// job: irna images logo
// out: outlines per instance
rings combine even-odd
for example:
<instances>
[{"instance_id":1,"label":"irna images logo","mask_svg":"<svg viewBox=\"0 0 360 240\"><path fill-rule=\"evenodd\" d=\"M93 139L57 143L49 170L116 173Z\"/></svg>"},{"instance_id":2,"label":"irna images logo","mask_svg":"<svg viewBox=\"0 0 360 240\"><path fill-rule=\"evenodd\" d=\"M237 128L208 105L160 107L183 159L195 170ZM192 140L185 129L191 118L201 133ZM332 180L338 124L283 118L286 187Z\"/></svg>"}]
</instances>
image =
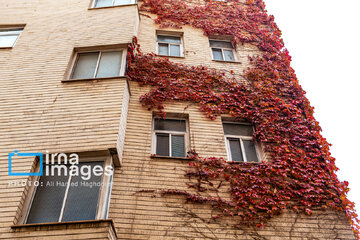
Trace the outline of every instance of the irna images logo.
<instances>
[{"instance_id":1,"label":"irna images logo","mask_svg":"<svg viewBox=\"0 0 360 240\"><path fill-rule=\"evenodd\" d=\"M21 153L16 150L12 153L9 153L8 156L8 175L11 176L42 176L43 174L43 153ZM39 172L31 173L32 172L28 173L14 172L12 170L12 162L15 157L39 157L40 170Z\"/></svg>"},{"instance_id":2,"label":"irna images logo","mask_svg":"<svg viewBox=\"0 0 360 240\"><path fill-rule=\"evenodd\" d=\"M63 153L54 153L50 154L46 150L45 159L45 165L44 162L44 153L19 153L16 149L14 152L8 154L9 158L9 162L8 169L9 176L55 176L80 176L83 180L87 180L91 179L91 176L100 176L104 174L107 176L113 175L113 166L106 166L102 163L92 162L88 162L84 161L80 162L78 154L74 153L69 154ZM12 163L15 157L39 157L39 172L25 173L18 173L12 171Z\"/></svg>"}]
</instances>

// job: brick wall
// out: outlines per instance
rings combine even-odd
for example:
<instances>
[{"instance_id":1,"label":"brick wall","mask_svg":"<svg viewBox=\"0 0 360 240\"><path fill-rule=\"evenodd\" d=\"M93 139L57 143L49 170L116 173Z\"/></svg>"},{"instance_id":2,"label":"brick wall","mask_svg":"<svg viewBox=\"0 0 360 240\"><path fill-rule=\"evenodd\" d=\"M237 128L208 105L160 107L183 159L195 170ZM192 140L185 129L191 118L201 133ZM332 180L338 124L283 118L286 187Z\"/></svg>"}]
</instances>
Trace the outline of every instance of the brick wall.
<instances>
[{"instance_id":1,"label":"brick wall","mask_svg":"<svg viewBox=\"0 0 360 240\"><path fill-rule=\"evenodd\" d=\"M156 47L156 31L159 27L154 25L152 19L142 16L140 22L136 5L89 10L90 0L47 1L43 0L32 1L22 0L12 1L0 0L0 25L27 24L13 49L0 49L0 152L0 239L113 239L114 235L108 225L81 225L69 227L55 227L11 228L24 192L24 187L8 187L8 181L26 178L8 177L7 172L7 153L14 150L28 151L75 152L101 150L118 147L123 166L116 168L110 204L109 217L113 219L118 239L311 239L355 239L344 215L334 212L317 212L311 216L298 215L288 212L271 220L267 227L260 229L244 227L240 229L233 229L231 221L226 219L218 223L207 223L212 210L208 206L187 204L179 197L160 197L151 193L139 193L140 190L187 189L184 173L188 166L188 160L151 157L151 133L153 113L142 107L138 100L140 96L150 90L131 81L128 86L124 78L91 81L63 82L74 48L129 43L136 34L144 52L154 52ZM227 157L221 119L209 120L199 111L196 105L188 103L168 102L165 107L167 112L188 115L191 147L202 156ZM186 26L182 29L162 29L162 31L183 32L184 48L184 58L170 58L175 62L197 65L201 64L216 68L234 70L240 79L244 69L249 67L248 55L260 54L256 48L248 44L238 46L236 52L239 63L224 63L212 61L208 38L204 36L201 30ZM33 164L33 160L20 162L20 170L29 171Z\"/></svg>"}]
</instances>

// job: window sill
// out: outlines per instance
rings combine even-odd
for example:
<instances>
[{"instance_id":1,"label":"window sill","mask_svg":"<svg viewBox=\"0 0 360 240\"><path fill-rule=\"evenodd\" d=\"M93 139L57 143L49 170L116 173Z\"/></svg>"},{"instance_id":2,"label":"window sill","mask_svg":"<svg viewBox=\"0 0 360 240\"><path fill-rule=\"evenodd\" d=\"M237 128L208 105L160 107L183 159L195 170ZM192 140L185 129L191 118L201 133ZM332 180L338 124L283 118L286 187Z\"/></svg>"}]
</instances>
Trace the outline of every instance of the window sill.
<instances>
[{"instance_id":1,"label":"window sill","mask_svg":"<svg viewBox=\"0 0 360 240\"><path fill-rule=\"evenodd\" d=\"M213 60L215 59L211 60L215 62L225 63L240 64L241 64L241 62L235 61L231 61L217 60Z\"/></svg>"},{"instance_id":2,"label":"window sill","mask_svg":"<svg viewBox=\"0 0 360 240\"><path fill-rule=\"evenodd\" d=\"M128 77L124 76L118 76L114 77L109 77L99 78L95 78L79 79L63 79L62 82L70 82L85 81L96 81L116 79L121 79L125 78L125 79Z\"/></svg>"},{"instance_id":3,"label":"window sill","mask_svg":"<svg viewBox=\"0 0 360 240\"><path fill-rule=\"evenodd\" d=\"M0 47L0 50L8 50L14 48L12 47Z\"/></svg>"},{"instance_id":4,"label":"window sill","mask_svg":"<svg viewBox=\"0 0 360 240\"><path fill-rule=\"evenodd\" d=\"M103 9L114 8L123 7L130 6L139 5L136 3L130 3L132 4L127 4L112 6L96 7L92 7L88 8L88 10L92 10Z\"/></svg>"},{"instance_id":5,"label":"window sill","mask_svg":"<svg viewBox=\"0 0 360 240\"><path fill-rule=\"evenodd\" d=\"M156 54L157 57L171 58L184 59L185 59L185 56L175 56L161 55Z\"/></svg>"},{"instance_id":6,"label":"window sill","mask_svg":"<svg viewBox=\"0 0 360 240\"><path fill-rule=\"evenodd\" d=\"M63 229L71 230L72 229L76 230L80 228L106 228L109 235L113 237L109 238L110 239L117 239L117 235L113 220L111 219L104 219L100 220L88 220L68 222L58 222L42 223L28 224L14 225L10 227L16 232L21 231L25 231L24 228L27 231L31 230L32 231L47 231ZM69 232L69 235L71 235L71 232Z\"/></svg>"},{"instance_id":7,"label":"window sill","mask_svg":"<svg viewBox=\"0 0 360 240\"><path fill-rule=\"evenodd\" d=\"M248 166L261 164L261 162L243 162L231 161L227 161L228 164L237 164L245 166Z\"/></svg>"},{"instance_id":8,"label":"window sill","mask_svg":"<svg viewBox=\"0 0 360 240\"><path fill-rule=\"evenodd\" d=\"M177 157L165 156L153 155L153 154L149 157L157 159L167 159L182 160L191 160L190 158L186 157Z\"/></svg>"}]
</instances>

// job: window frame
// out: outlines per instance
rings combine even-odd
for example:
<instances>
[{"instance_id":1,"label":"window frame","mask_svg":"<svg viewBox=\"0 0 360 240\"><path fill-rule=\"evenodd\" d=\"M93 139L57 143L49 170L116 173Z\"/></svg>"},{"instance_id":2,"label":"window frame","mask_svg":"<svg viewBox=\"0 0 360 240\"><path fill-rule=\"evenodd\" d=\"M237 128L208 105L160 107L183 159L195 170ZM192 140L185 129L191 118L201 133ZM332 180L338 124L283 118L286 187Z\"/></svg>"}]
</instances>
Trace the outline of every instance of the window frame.
<instances>
[{"instance_id":1,"label":"window frame","mask_svg":"<svg viewBox=\"0 0 360 240\"><path fill-rule=\"evenodd\" d=\"M156 33L156 53L158 56L169 57L184 57L184 49L183 45L184 45L183 37L181 33L175 34L177 33L163 33L160 32ZM171 37L179 37L180 39L180 43L175 43L159 42L158 40L158 36ZM177 56L170 55L171 51L170 49L170 45L175 45L180 46L180 54L181 55ZM159 54L159 44L167 44L168 46L168 55L163 55Z\"/></svg>"},{"instance_id":2,"label":"window frame","mask_svg":"<svg viewBox=\"0 0 360 240\"><path fill-rule=\"evenodd\" d=\"M75 52L71 66L70 74L68 75L67 80L74 81L85 79L95 79L93 80L100 79L108 78L125 77L126 63L127 50L124 48L112 48L110 49L96 49L84 51L75 51ZM122 51L121 58L121 63L119 67L119 74L118 76L106 77L101 77L97 78L96 76L98 72L100 62L102 54L102 53L107 52L118 52ZM94 73L92 78L80 78L82 79L73 78L74 73L78 63L80 54L84 54L85 53L98 53L97 63L96 64Z\"/></svg>"},{"instance_id":3,"label":"window frame","mask_svg":"<svg viewBox=\"0 0 360 240\"><path fill-rule=\"evenodd\" d=\"M211 52L212 59L213 61L228 62L236 62L238 61L236 56L236 52L234 47L231 41L229 40L216 39L210 38L209 41L209 45ZM217 41L230 43L232 46L232 48L227 48L215 47L211 47L211 41ZM229 60L225 60L225 57L224 50L231 50L233 54L234 58L234 60L233 61ZM223 60L219 60L214 58L214 56L213 49L220 49L221 51Z\"/></svg>"},{"instance_id":4,"label":"window frame","mask_svg":"<svg viewBox=\"0 0 360 240\"><path fill-rule=\"evenodd\" d=\"M117 5L115 5L115 1L117 0L112 0L112 5L99 7L96 7L96 5L98 1L99 0L93 0L91 6L91 8L96 9L106 8L111 7L124 6L137 4L137 0L129 0L132 2L130 3L123 4Z\"/></svg>"},{"instance_id":5,"label":"window frame","mask_svg":"<svg viewBox=\"0 0 360 240\"><path fill-rule=\"evenodd\" d=\"M109 176L105 174L102 175L101 184L99 191L99 199L98 197L96 216L94 220L100 220L107 219L109 212L112 188L113 184L113 175ZM24 202L24 209L21 210L22 214L19 219L18 222L25 225L34 223L27 223L31 208L33 203L37 188L33 183L36 181L40 181L40 176L33 176L30 180L32 183L28 191L27 196ZM97 162L104 161L104 173L105 171L105 167L110 166L115 170L113 157L111 155L104 152L98 153L92 152L90 153L77 153L79 156L79 163L84 162L84 163L91 162ZM62 202L62 206L58 221L55 223L61 223L63 218L69 190L71 186L70 185L71 180L72 176L69 174L68 182ZM38 172L40 167L38 162L34 172ZM76 222L75 220L70 222ZM48 223L47 221L43 223Z\"/></svg>"},{"instance_id":6,"label":"window frame","mask_svg":"<svg viewBox=\"0 0 360 240\"><path fill-rule=\"evenodd\" d=\"M188 120L187 118L179 117L166 117L165 121L166 120L184 120L185 122L186 131L184 132L179 131L159 130L155 130L155 120L158 119L162 119L159 117L154 116L152 119L152 141L151 154L157 156L157 157L174 158L185 158L187 157L187 153L189 150L189 131ZM156 150L157 142L157 138L156 134L158 133L162 133L169 134L169 156L167 156L157 155ZM184 137L184 150L185 156L183 157L176 157L172 156L171 137L173 135L183 135Z\"/></svg>"},{"instance_id":7,"label":"window frame","mask_svg":"<svg viewBox=\"0 0 360 240\"><path fill-rule=\"evenodd\" d=\"M24 27L8 27L4 28L0 27L0 36L17 36L15 40L12 44L11 46L6 46L0 47L0 49L3 48L13 48L18 40L20 36L24 29Z\"/></svg>"},{"instance_id":8,"label":"window frame","mask_svg":"<svg viewBox=\"0 0 360 240\"><path fill-rule=\"evenodd\" d=\"M240 144L242 153L242 156L244 160L243 162L250 163L258 163L261 161L260 146L258 142L254 141L253 137L252 136L232 135L227 135L224 131L224 136L227 154L228 162L239 162L237 161L233 161L232 158L231 150L229 140L229 138L238 139L239 139ZM257 158L257 162L251 162L247 161L247 159L245 149L243 142L243 140L253 141L255 146L255 150ZM225 124L243 125L248 126L252 126L253 131L254 131L254 127L252 124L243 122L222 121L222 124L227 123Z\"/></svg>"}]
</instances>

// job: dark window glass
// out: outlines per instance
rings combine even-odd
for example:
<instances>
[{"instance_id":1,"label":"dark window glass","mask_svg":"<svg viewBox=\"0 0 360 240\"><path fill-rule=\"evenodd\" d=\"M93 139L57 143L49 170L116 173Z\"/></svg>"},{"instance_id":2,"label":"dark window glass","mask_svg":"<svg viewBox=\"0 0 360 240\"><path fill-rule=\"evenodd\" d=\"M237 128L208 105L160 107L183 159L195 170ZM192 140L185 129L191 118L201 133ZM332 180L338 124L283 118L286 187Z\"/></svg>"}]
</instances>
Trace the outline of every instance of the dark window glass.
<instances>
[{"instance_id":1,"label":"dark window glass","mask_svg":"<svg viewBox=\"0 0 360 240\"><path fill-rule=\"evenodd\" d=\"M157 41L160 42L170 43L181 44L181 37L172 36L168 36L158 35L157 37Z\"/></svg>"},{"instance_id":2,"label":"dark window glass","mask_svg":"<svg viewBox=\"0 0 360 240\"><path fill-rule=\"evenodd\" d=\"M253 132L253 129L251 125L238 124L228 123L223 123L224 133L227 135L247 136L252 136Z\"/></svg>"},{"instance_id":3,"label":"dark window glass","mask_svg":"<svg viewBox=\"0 0 360 240\"><path fill-rule=\"evenodd\" d=\"M157 133L156 136L156 155L163 156L169 156L169 134L163 133Z\"/></svg>"},{"instance_id":4,"label":"dark window glass","mask_svg":"<svg viewBox=\"0 0 360 240\"><path fill-rule=\"evenodd\" d=\"M90 162L86 163L80 163L79 167L85 166L89 166L91 176L89 180L83 180L81 176L73 176L71 180L71 184L68 192L68 196L65 205L64 213L62 221L64 222L69 221L92 220L96 219L97 208L102 177L103 176L95 176L91 170L96 166L101 166L103 169L103 162ZM90 183L92 185L90 188Z\"/></svg>"},{"instance_id":5,"label":"dark window glass","mask_svg":"<svg viewBox=\"0 0 360 240\"><path fill-rule=\"evenodd\" d=\"M228 48L232 49L233 47L231 43L232 42L226 41L222 41L210 40L210 47L223 48Z\"/></svg>"},{"instance_id":6,"label":"dark window glass","mask_svg":"<svg viewBox=\"0 0 360 240\"><path fill-rule=\"evenodd\" d=\"M154 129L157 130L176 131L182 132L186 132L186 122L185 120L181 120L167 119L166 120L162 119L155 119L155 124Z\"/></svg>"},{"instance_id":7,"label":"dark window glass","mask_svg":"<svg viewBox=\"0 0 360 240\"><path fill-rule=\"evenodd\" d=\"M230 148L231 153L232 161L241 162L245 161L244 160L242 154L241 146L240 143L240 139L232 138L228 138L229 142Z\"/></svg>"},{"instance_id":8,"label":"dark window glass","mask_svg":"<svg viewBox=\"0 0 360 240\"><path fill-rule=\"evenodd\" d=\"M185 148L184 135L171 135L171 141L172 156L175 157L185 157Z\"/></svg>"},{"instance_id":9,"label":"dark window glass","mask_svg":"<svg viewBox=\"0 0 360 240\"><path fill-rule=\"evenodd\" d=\"M66 186L69 176L61 176L41 176L39 185L36 189L35 195L29 213L27 220L27 223L35 223L54 222L58 222L60 215L66 190Z\"/></svg>"},{"instance_id":10,"label":"dark window glass","mask_svg":"<svg viewBox=\"0 0 360 240\"><path fill-rule=\"evenodd\" d=\"M256 152L255 143L253 141L247 140L243 140L243 143L245 150L247 161L248 162L258 162L258 160Z\"/></svg>"},{"instance_id":11,"label":"dark window glass","mask_svg":"<svg viewBox=\"0 0 360 240\"><path fill-rule=\"evenodd\" d=\"M102 173L100 176L96 176L93 171L95 166L100 166L104 169L104 161L99 162L83 162L76 165L79 168L79 176L70 176L70 171L71 167L68 164L66 174L62 170L60 175L56 169L54 176L40 176L40 184L36 189L35 194L29 213L27 220L27 223L36 223L76 221L85 220L95 220L98 207L99 196L102 180ZM82 178L87 176L91 177L87 180L83 180ZM64 208L63 216L61 216L61 209ZM83 173L80 169L84 166L88 166L87 168L83 168ZM68 184L70 179L70 185Z\"/></svg>"}]
</instances>

